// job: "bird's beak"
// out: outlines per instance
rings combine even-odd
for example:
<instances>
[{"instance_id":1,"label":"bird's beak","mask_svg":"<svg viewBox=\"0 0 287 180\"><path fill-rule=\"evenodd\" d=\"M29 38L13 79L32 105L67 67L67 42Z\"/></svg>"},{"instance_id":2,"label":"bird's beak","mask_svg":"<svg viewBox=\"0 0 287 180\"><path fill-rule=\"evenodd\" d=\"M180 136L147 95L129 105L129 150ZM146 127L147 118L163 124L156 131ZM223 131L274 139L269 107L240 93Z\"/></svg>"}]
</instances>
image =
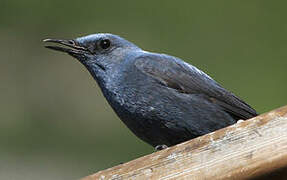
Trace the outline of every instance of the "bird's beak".
<instances>
[{"instance_id":1,"label":"bird's beak","mask_svg":"<svg viewBox=\"0 0 287 180\"><path fill-rule=\"evenodd\" d=\"M86 51L88 51L88 49L79 45L74 41L76 40L67 40L51 39L47 39L43 40L45 43L48 42L54 43L66 46L66 47L58 46L54 46L46 45L45 47L50 49L58 51L65 52L71 55L82 54ZM69 48L65 48L67 47L71 47Z\"/></svg>"}]
</instances>

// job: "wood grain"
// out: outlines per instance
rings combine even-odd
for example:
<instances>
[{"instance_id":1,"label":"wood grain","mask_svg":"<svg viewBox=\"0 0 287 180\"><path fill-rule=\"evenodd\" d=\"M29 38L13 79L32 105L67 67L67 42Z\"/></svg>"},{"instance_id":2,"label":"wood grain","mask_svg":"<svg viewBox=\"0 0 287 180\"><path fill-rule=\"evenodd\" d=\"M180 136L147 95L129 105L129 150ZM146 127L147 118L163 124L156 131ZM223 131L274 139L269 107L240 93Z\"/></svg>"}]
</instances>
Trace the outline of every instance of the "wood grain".
<instances>
[{"instance_id":1,"label":"wood grain","mask_svg":"<svg viewBox=\"0 0 287 180\"><path fill-rule=\"evenodd\" d=\"M287 106L284 107L228 127L166 149L102 171L84 178L82 180L100 180L111 179L115 180L126 179L210 179L214 180L219 179L249 179L267 174L277 170L277 169L287 167Z\"/></svg>"}]
</instances>

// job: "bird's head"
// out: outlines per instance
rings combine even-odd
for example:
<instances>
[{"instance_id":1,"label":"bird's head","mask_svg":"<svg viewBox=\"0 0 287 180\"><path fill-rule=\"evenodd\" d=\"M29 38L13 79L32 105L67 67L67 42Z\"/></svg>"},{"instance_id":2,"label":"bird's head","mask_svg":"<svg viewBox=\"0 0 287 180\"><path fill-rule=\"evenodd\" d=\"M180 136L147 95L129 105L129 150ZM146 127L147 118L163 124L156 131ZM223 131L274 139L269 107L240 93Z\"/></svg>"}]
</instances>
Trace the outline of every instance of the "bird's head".
<instances>
[{"instance_id":1,"label":"bird's head","mask_svg":"<svg viewBox=\"0 0 287 180\"><path fill-rule=\"evenodd\" d=\"M122 62L131 51L135 51L140 50L137 46L130 42L116 35L104 33L98 33L100 34L95 34L82 37L71 40L49 39L44 40L44 42L57 43L59 46L49 46L51 45L44 46L47 48L67 53L72 56L79 60L91 73L97 80L105 78L108 74Z\"/></svg>"}]
</instances>

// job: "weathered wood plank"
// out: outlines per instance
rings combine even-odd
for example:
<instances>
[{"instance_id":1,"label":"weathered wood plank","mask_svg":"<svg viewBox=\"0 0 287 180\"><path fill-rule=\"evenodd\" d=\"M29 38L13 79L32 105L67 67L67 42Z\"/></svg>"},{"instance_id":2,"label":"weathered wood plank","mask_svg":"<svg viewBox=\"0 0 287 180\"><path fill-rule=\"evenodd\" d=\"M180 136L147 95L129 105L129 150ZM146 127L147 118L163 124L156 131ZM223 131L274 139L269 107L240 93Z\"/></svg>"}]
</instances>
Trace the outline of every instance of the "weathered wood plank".
<instances>
[{"instance_id":1,"label":"weathered wood plank","mask_svg":"<svg viewBox=\"0 0 287 180\"><path fill-rule=\"evenodd\" d=\"M166 149L105 170L99 172L93 175L87 176L81 180L111 179L214 179L243 179L252 178L272 172L280 168L287 167L287 106L278 109L251 119L228 127L183 143Z\"/></svg>"}]
</instances>

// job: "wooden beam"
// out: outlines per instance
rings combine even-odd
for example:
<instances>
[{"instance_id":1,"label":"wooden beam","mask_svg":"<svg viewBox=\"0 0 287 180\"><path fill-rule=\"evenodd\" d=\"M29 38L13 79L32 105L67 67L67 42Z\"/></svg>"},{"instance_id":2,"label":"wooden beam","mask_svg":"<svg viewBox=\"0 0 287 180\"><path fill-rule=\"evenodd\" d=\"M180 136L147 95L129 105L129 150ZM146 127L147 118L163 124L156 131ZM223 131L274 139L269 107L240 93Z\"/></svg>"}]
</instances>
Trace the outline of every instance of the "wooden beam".
<instances>
[{"instance_id":1,"label":"wooden beam","mask_svg":"<svg viewBox=\"0 0 287 180\"><path fill-rule=\"evenodd\" d=\"M81 180L128 179L221 179L248 179L268 174L282 168L287 167L287 106L278 109L251 119L233 125L217 131L180 144L151 154L131 161L96 173Z\"/></svg>"}]
</instances>

